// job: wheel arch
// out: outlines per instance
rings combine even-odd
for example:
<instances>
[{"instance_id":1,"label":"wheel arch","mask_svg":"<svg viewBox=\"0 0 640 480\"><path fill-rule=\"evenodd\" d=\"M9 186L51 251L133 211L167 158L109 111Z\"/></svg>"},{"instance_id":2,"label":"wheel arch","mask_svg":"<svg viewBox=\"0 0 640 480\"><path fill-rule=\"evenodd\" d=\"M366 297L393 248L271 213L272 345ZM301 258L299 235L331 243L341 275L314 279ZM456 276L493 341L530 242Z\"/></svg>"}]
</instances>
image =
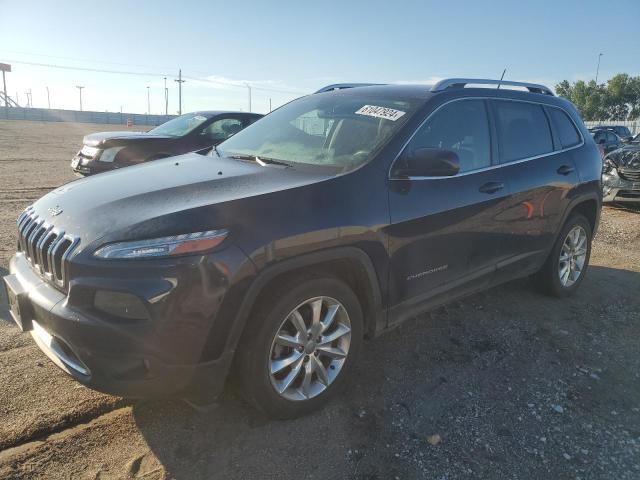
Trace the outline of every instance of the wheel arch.
<instances>
[{"instance_id":1,"label":"wheel arch","mask_svg":"<svg viewBox=\"0 0 640 480\"><path fill-rule=\"evenodd\" d=\"M282 261L267 267L261 271L248 289L239 309L231 331L227 340L226 351L235 351L237 345L248 322L254 307L259 303L259 299L282 281L296 275L319 275L334 276L346 282L353 290L361 304L365 325L365 335L369 337L375 336L385 328L385 321L386 317L382 307L382 298L380 286L373 264L369 256L361 249L354 247L339 247L303 255Z\"/></svg>"},{"instance_id":2,"label":"wheel arch","mask_svg":"<svg viewBox=\"0 0 640 480\"><path fill-rule=\"evenodd\" d=\"M559 234L562 228L570 216L575 213L579 213L586 217L590 224L592 229L592 234L595 235L599 222L602 203L601 196L594 192L589 194L579 196L572 201L566 211L557 234Z\"/></svg>"}]
</instances>

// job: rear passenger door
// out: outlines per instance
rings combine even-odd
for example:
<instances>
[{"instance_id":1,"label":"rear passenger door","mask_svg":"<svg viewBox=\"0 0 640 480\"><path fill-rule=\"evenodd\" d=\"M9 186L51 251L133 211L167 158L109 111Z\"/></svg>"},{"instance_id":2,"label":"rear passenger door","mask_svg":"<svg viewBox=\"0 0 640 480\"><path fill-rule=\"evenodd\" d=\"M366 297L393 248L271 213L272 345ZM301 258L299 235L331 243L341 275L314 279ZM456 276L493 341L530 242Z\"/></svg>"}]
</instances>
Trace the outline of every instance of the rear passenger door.
<instances>
[{"instance_id":1,"label":"rear passenger door","mask_svg":"<svg viewBox=\"0 0 640 480\"><path fill-rule=\"evenodd\" d=\"M501 169L492 162L491 130L486 101L481 99L461 99L446 103L430 115L403 150L409 152L423 148L435 148L455 151L460 159L460 173L452 177L394 177L393 168L389 191L391 224L388 228L391 260L390 301L401 312L398 316L391 312L391 321L403 318L408 309L420 310L425 304L444 292L469 290L488 284L495 269L495 263L500 251L500 240L506 227L499 219L507 203L508 190Z\"/></svg>"},{"instance_id":2,"label":"rear passenger door","mask_svg":"<svg viewBox=\"0 0 640 480\"><path fill-rule=\"evenodd\" d=\"M504 214L503 219L510 224L509 232L504 241L498 265L498 275L504 277L519 276L540 267L554 241L570 199L570 191L579 183L573 156L574 147L582 145L582 138L571 120L565 112L558 108L535 103L505 99L493 99L491 103L498 138L499 158L511 192L510 207Z\"/></svg>"}]
</instances>

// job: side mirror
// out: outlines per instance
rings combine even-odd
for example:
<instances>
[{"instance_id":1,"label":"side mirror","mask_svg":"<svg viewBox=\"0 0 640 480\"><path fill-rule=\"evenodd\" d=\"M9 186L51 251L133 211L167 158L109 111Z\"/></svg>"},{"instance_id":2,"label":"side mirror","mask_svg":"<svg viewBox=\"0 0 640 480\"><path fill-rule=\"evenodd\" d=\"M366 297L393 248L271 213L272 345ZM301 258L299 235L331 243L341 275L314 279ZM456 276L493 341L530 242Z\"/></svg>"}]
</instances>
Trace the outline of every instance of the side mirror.
<instances>
[{"instance_id":1,"label":"side mirror","mask_svg":"<svg viewBox=\"0 0 640 480\"><path fill-rule=\"evenodd\" d=\"M454 176L459 173L460 167L459 156L454 151L431 148L422 148L409 152L405 152L399 160L397 168L395 170L394 174L401 177L409 177L413 176L420 177L447 177Z\"/></svg>"}]
</instances>

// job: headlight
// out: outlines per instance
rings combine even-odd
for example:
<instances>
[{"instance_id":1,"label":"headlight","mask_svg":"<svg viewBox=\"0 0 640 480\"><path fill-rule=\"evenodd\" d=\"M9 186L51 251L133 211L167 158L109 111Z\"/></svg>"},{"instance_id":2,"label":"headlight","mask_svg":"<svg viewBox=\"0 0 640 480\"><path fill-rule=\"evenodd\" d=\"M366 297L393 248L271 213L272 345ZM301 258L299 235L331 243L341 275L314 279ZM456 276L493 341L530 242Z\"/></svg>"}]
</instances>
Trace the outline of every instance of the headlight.
<instances>
[{"instance_id":1,"label":"headlight","mask_svg":"<svg viewBox=\"0 0 640 480\"><path fill-rule=\"evenodd\" d=\"M603 169L602 173L604 174L613 175L617 175L617 166L612 160L608 159L606 159L603 165Z\"/></svg>"},{"instance_id":2,"label":"headlight","mask_svg":"<svg viewBox=\"0 0 640 480\"><path fill-rule=\"evenodd\" d=\"M228 230L213 230L207 231L159 238L127 242L112 243L101 247L93 253L95 257L106 259L133 259L155 257L163 257L202 252L214 248L222 243L228 234Z\"/></svg>"},{"instance_id":3,"label":"headlight","mask_svg":"<svg viewBox=\"0 0 640 480\"><path fill-rule=\"evenodd\" d=\"M98 160L102 162L113 162L115 157L119 151L123 149L124 147L125 146L121 147L116 147L108 148L105 150L103 152L100 156Z\"/></svg>"},{"instance_id":4,"label":"headlight","mask_svg":"<svg viewBox=\"0 0 640 480\"><path fill-rule=\"evenodd\" d=\"M81 150L81 154L85 156L86 157L92 158L96 156L100 151L100 149L96 147L92 147L90 146L84 145Z\"/></svg>"}]
</instances>

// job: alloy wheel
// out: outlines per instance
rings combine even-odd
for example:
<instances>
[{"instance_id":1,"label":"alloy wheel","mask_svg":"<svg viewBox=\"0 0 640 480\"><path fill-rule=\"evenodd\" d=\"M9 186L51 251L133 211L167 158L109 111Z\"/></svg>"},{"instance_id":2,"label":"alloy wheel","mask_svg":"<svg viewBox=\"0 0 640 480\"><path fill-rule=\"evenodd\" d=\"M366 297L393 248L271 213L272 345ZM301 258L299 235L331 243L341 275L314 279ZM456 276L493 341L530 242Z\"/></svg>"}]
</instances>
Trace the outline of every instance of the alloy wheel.
<instances>
[{"instance_id":1,"label":"alloy wheel","mask_svg":"<svg viewBox=\"0 0 640 480\"><path fill-rule=\"evenodd\" d=\"M566 288L570 287L577 282L581 275L585 265L587 252L587 234L583 226L577 225L570 230L561 248L558 266L558 273L561 285Z\"/></svg>"},{"instance_id":2,"label":"alloy wheel","mask_svg":"<svg viewBox=\"0 0 640 480\"><path fill-rule=\"evenodd\" d=\"M269 361L269 372L271 384L279 395L289 400L298 401L308 400L322 393L333 383L340 373L348 356L351 343L351 324L346 308L334 298L322 296L306 300L289 313L280 326L271 345Z\"/></svg>"}]
</instances>

